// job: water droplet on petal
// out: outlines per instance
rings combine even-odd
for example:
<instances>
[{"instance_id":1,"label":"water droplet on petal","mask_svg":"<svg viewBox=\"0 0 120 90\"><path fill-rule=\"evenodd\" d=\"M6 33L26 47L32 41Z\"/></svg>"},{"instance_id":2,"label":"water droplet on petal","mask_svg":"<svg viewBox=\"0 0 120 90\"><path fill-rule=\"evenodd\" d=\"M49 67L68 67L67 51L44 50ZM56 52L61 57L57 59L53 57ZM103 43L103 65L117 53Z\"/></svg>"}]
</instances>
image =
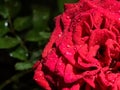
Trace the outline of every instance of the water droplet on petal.
<instances>
[{"instance_id":1,"label":"water droplet on petal","mask_svg":"<svg viewBox=\"0 0 120 90\"><path fill-rule=\"evenodd\" d=\"M61 37L61 34L57 35L60 37Z\"/></svg>"},{"instance_id":2,"label":"water droplet on petal","mask_svg":"<svg viewBox=\"0 0 120 90\"><path fill-rule=\"evenodd\" d=\"M95 43L98 43L98 41L95 41Z\"/></svg>"},{"instance_id":3,"label":"water droplet on petal","mask_svg":"<svg viewBox=\"0 0 120 90\"><path fill-rule=\"evenodd\" d=\"M66 55L72 55L72 53L68 52L66 52Z\"/></svg>"},{"instance_id":4,"label":"water droplet on petal","mask_svg":"<svg viewBox=\"0 0 120 90\"><path fill-rule=\"evenodd\" d=\"M42 76L42 73L40 73L40 76Z\"/></svg>"},{"instance_id":5,"label":"water droplet on petal","mask_svg":"<svg viewBox=\"0 0 120 90\"><path fill-rule=\"evenodd\" d=\"M68 16L65 18L70 19L70 17Z\"/></svg>"},{"instance_id":6,"label":"water droplet on petal","mask_svg":"<svg viewBox=\"0 0 120 90\"><path fill-rule=\"evenodd\" d=\"M71 45L67 45L68 49L70 46Z\"/></svg>"},{"instance_id":7,"label":"water droplet on petal","mask_svg":"<svg viewBox=\"0 0 120 90\"><path fill-rule=\"evenodd\" d=\"M80 22L80 19L78 19L78 22Z\"/></svg>"},{"instance_id":8,"label":"water droplet on petal","mask_svg":"<svg viewBox=\"0 0 120 90\"><path fill-rule=\"evenodd\" d=\"M75 50L78 48L74 47L74 51Z\"/></svg>"},{"instance_id":9,"label":"water droplet on petal","mask_svg":"<svg viewBox=\"0 0 120 90\"><path fill-rule=\"evenodd\" d=\"M120 10L118 10L118 13L120 13Z\"/></svg>"},{"instance_id":10,"label":"water droplet on petal","mask_svg":"<svg viewBox=\"0 0 120 90\"><path fill-rule=\"evenodd\" d=\"M120 21L120 18L117 19Z\"/></svg>"},{"instance_id":11,"label":"water droplet on petal","mask_svg":"<svg viewBox=\"0 0 120 90\"><path fill-rule=\"evenodd\" d=\"M62 33L59 33L58 36L61 37L62 35Z\"/></svg>"},{"instance_id":12,"label":"water droplet on petal","mask_svg":"<svg viewBox=\"0 0 120 90\"><path fill-rule=\"evenodd\" d=\"M35 78L35 81L39 80Z\"/></svg>"},{"instance_id":13,"label":"water droplet on petal","mask_svg":"<svg viewBox=\"0 0 120 90\"><path fill-rule=\"evenodd\" d=\"M81 47L82 47L82 45L78 46Z\"/></svg>"},{"instance_id":14,"label":"water droplet on petal","mask_svg":"<svg viewBox=\"0 0 120 90\"><path fill-rule=\"evenodd\" d=\"M112 7L110 5L109 9L111 10Z\"/></svg>"},{"instance_id":15,"label":"water droplet on petal","mask_svg":"<svg viewBox=\"0 0 120 90\"><path fill-rule=\"evenodd\" d=\"M115 81L115 80L111 80L113 84Z\"/></svg>"},{"instance_id":16,"label":"water droplet on petal","mask_svg":"<svg viewBox=\"0 0 120 90\"><path fill-rule=\"evenodd\" d=\"M81 38L82 41L84 41L84 38Z\"/></svg>"},{"instance_id":17,"label":"water droplet on petal","mask_svg":"<svg viewBox=\"0 0 120 90\"><path fill-rule=\"evenodd\" d=\"M57 63L60 65L62 65L62 63Z\"/></svg>"}]
</instances>

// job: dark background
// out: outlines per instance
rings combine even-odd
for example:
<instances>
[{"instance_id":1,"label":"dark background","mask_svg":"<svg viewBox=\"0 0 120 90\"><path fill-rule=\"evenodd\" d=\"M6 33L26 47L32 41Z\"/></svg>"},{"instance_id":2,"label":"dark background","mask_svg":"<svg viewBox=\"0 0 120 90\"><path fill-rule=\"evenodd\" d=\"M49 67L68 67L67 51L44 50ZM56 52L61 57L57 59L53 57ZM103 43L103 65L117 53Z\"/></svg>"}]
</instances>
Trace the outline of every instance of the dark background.
<instances>
[{"instance_id":1,"label":"dark background","mask_svg":"<svg viewBox=\"0 0 120 90\"><path fill-rule=\"evenodd\" d=\"M49 38L50 34L52 31L54 27L54 23L53 18L64 11L63 7L64 3L70 3L78 1L76 0L0 0L0 90L43 90L34 82L33 77L33 71L32 67L33 65L37 60L41 58L41 53L43 49Z\"/></svg>"}]
</instances>

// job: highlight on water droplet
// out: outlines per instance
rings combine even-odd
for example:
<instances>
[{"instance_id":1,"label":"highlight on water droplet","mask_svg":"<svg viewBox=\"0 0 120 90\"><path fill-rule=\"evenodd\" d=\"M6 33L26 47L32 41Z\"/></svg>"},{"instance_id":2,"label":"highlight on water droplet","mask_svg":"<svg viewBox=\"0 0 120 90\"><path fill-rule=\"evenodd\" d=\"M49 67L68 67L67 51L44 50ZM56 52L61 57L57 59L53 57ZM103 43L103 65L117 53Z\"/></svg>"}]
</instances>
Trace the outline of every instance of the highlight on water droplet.
<instances>
[{"instance_id":1,"label":"highlight on water droplet","mask_svg":"<svg viewBox=\"0 0 120 90\"><path fill-rule=\"evenodd\" d=\"M65 18L70 19L70 17L68 16Z\"/></svg>"},{"instance_id":2,"label":"highlight on water droplet","mask_svg":"<svg viewBox=\"0 0 120 90\"><path fill-rule=\"evenodd\" d=\"M67 47L69 48L70 46L68 43Z\"/></svg>"},{"instance_id":3,"label":"highlight on water droplet","mask_svg":"<svg viewBox=\"0 0 120 90\"><path fill-rule=\"evenodd\" d=\"M63 36L62 35L62 33L58 34L59 37Z\"/></svg>"},{"instance_id":4,"label":"highlight on water droplet","mask_svg":"<svg viewBox=\"0 0 120 90\"><path fill-rule=\"evenodd\" d=\"M8 27L8 22L7 21L4 23L5 27Z\"/></svg>"},{"instance_id":5,"label":"highlight on water droplet","mask_svg":"<svg viewBox=\"0 0 120 90\"><path fill-rule=\"evenodd\" d=\"M60 65L62 65L62 63L57 63Z\"/></svg>"},{"instance_id":6,"label":"highlight on water droplet","mask_svg":"<svg viewBox=\"0 0 120 90\"><path fill-rule=\"evenodd\" d=\"M72 53L71 52L67 52L64 54L68 55L72 55Z\"/></svg>"},{"instance_id":7,"label":"highlight on water droplet","mask_svg":"<svg viewBox=\"0 0 120 90\"><path fill-rule=\"evenodd\" d=\"M13 54L12 53L9 54L12 58Z\"/></svg>"},{"instance_id":8,"label":"highlight on water droplet","mask_svg":"<svg viewBox=\"0 0 120 90\"><path fill-rule=\"evenodd\" d=\"M117 19L120 21L120 18Z\"/></svg>"},{"instance_id":9,"label":"highlight on water droplet","mask_svg":"<svg viewBox=\"0 0 120 90\"><path fill-rule=\"evenodd\" d=\"M27 52L25 55L28 56L29 56Z\"/></svg>"},{"instance_id":10,"label":"highlight on water droplet","mask_svg":"<svg viewBox=\"0 0 120 90\"><path fill-rule=\"evenodd\" d=\"M80 19L76 20L79 22L80 22Z\"/></svg>"}]
</instances>

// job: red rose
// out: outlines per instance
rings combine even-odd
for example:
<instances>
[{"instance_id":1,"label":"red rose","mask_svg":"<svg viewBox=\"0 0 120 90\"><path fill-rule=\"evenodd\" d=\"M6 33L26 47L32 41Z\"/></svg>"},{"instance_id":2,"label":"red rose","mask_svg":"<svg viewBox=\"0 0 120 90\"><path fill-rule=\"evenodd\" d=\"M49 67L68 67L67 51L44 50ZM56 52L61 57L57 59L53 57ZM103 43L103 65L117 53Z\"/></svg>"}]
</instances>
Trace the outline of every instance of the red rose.
<instances>
[{"instance_id":1,"label":"red rose","mask_svg":"<svg viewBox=\"0 0 120 90\"><path fill-rule=\"evenodd\" d=\"M65 4L65 11L60 15L55 18L56 24L56 26L53 33L52 33L51 37L42 54L42 60L34 66L36 67L34 78L37 83L45 89L48 90L120 90L120 1L118 0L81 0L77 3L73 4Z\"/></svg>"}]
</instances>

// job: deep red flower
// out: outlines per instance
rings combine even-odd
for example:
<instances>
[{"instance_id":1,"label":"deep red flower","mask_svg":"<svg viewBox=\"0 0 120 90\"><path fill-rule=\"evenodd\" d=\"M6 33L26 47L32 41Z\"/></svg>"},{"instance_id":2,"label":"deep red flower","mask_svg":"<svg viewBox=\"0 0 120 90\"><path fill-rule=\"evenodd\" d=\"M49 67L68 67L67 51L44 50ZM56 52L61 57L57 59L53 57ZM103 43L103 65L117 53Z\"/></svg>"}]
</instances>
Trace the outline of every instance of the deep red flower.
<instances>
[{"instance_id":1,"label":"deep red flower","mask_svg":"<svg viewBox=\"0 0 120 90\"><path fill-rule=\"evenodd\" d=\"M42 60L35 65L35 69L36 67L34 78L37 83L45 89L48 90L120 90L120 1L118 0L81 0L77 3L71 4L65 4L65 11L60 15L55 18L56 24L56 26L51 36L49 41L44 50L42 54Z\"/></svg>"}]
</instances>

